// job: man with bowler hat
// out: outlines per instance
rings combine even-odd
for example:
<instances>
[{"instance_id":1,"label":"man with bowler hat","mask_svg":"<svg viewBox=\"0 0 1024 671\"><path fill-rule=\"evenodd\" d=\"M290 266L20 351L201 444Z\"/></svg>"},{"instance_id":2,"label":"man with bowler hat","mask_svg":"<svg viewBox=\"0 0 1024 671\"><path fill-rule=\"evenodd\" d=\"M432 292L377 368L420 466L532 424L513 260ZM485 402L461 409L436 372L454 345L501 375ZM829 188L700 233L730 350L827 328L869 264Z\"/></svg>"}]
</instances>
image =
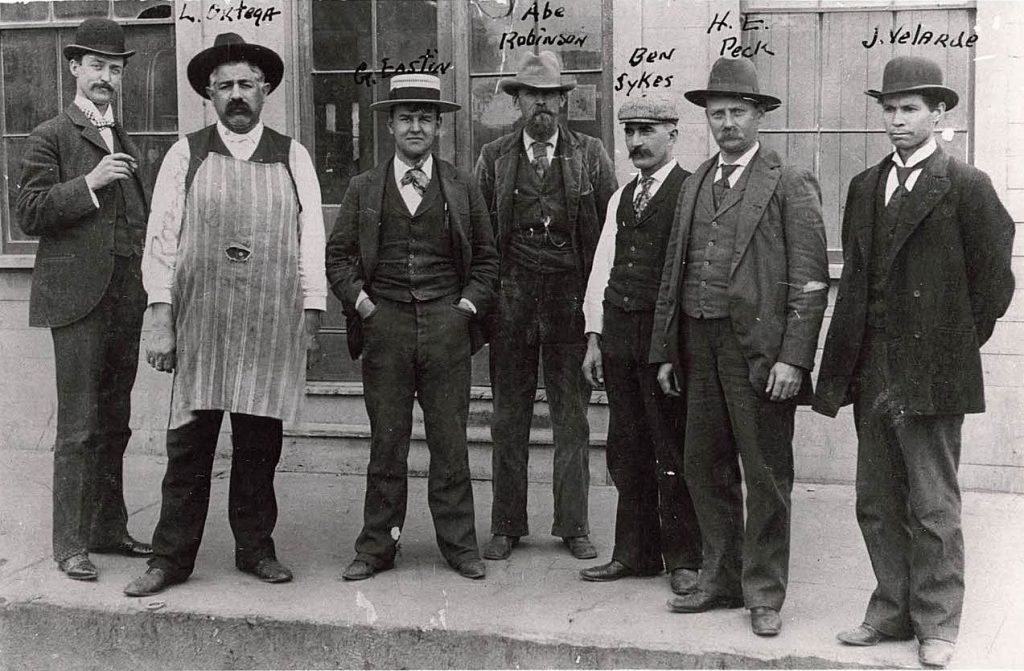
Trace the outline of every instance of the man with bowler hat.
<instances>
[{"instance_id":1,"label":"man with bowler hat","mask_svg":"<svg viewBox=\"0 0 1024 671\"><path fill-rule=\"evenodd\" d=\"M68 578L94 581L98 574L88 552L148 556L152 547L132 538L127 531L127 513L123 493L123 457L130 438L130 398L137 371L140 332L146 300L139 269L149 205L140 174L140 152L115 115L116 97L127 60L135 52L126 49L123 29L112 20L96 18L84 21L63 51L76 87L75 99L63 112L34 129L27 140L16 206L18 223L27 234L39 236L30 302L29 325L50 328L54 345L58 410L53 473L53 557Z\"/></svg>"},{"instance_id":2,"label":"man with bowler hat","mask_svg":"<svg viewBox=\"0 0 1024 671\"><path fill-rule=\"evenodd\" d=\"M470 176L432 154L443 112L455 112L461 106L441 99L439 77L416 74L391 77L389 98L372 104L371 109L388 114L388 128L396 146L393 158L351 179L327 246L327 272L332 290L342 303L347 319L350 354L362 358L364 397L371 428L370 459L367 472L363 528L355 543L356 556L342 574L345 580L363 580L394 566L399 540L404 529L407 499L407 463L414 399L418 399L423 412L429 454L428 499L439 547L447 563L465 578L480 579L486 577L477 542L466 432L471 382L471 355L484 343L479 322L493 303L499 263L483 197Z\"/></svg>"},{"instance_id":3,"label":"man with bowler hat","mask_svg":"<svg viewBox=\"0 0 1024 671\"><path fill-rule=\"evenodd\" d=\"M147 347L147 360L156 370L174 373L167 443L168 462L162 486L162 503L149 570L124 588L128 596L150 595L185 580L193 571L209 505L211 472L224 412L230 413L233 445L229 495L229 519L234 537L236 568L270 584L291 581L293 573L278 561L272 534L278 517L273 478L281 452L283 420L294 420L304 391L307 349L316 349L316 335L327 292L324 268L324 232L319 185L309 154L299 143L265 126L260 117L266 98L282 81L284 66L278 54L264 46L248 43L235 33L223 33L188 63L188 80L196 93L212 102L220 120L174 143L160 168L147 235L142 274L149 296L153 333Z\"/></svg>"},{"instance_id":4,"label":"man with bowler hat","mask_svg":"<svg viewBox=\"0 0 1024 671\"><path fill-rule=\"evenodd\" d=\"M964 414L984 412L984 389L980 347L990 338L997 319L1005 313L1015 289L1011 266L1014 223L985 173L944 152L933 135L944 114L958 104L958 93L943 85L943 74L937 63L923 57L899 56L886 63L881 89L865 92L878 101L884 126L895 151L850 181L842 228L844 263L836 305L825 344L814 409L834 417L841 406L852 402L858 440L856 512L877 582L861 625L837 634L840 642L869 647L882 641L918 637L920 663L944 668L952 657L958 634L964 593L964 555L958 470Z\"/></svg>"},{"instance_id":5,"label":"man with bowler hat","mask_svg":"<svg viewBox=\"0 0 1024 671\"><path fill-rule=\"evenodd\" d=\"M703 537L703 564L695 590L668 602L674 612L693 613L716 608L748 607L754 634L767 636L779 634L788 576L793 458L792 443L796 405L811 401L810 375L827 298L828 272L818 184L809 172L782 164L776 153L760 146L757 135L765 114L781 105L778 98L760 93L754 64L747 59L721 59L713 64L707 88L685 92L687 100L703 108L720 153L703 163L684 185L676 211L657 302L651 347L651 363L660 363L659 382L667 394L685 394L687 407L684 471ZM741 483L747 487L745 524Z\"/></svg>"},{"instance_id":6,"label":"man with bowler hat","mask_svg":"<svg viewBox=\"0 0 1024 671\"><path fill-rule=\"evenodd\" d=\"M629 100L618 111L619 122L624 124L625 144L638 175L611 196L583 303L588 344L583 364L584 376L593 387L608 389L609 426L606 452L608 471L618 491L614 549L609 563L581 570L582 580L604 582L634 575L655 575L666 569L673 593L683 594L694 588L701 563L701 544L699 528L683 473L683 405L680 398L666 395L657 384L657 366L647 363L655 305L678 194L689 173L681 168L672 155L678 134L679 106L674 96L656 93Z\"/></svg>"},{"instance_id":7,"label":"man with bowler hat","mask_svg":"<svg viewBox=\"0 0 1024 671\"><path fill-rule=\"evenodd\" d=\"M581 373L586 346L582 302L607 203L617 186L611 161L599 139L573 132L558 121L574 83L563 80L556 54L546 51L526 54L515 77L501 80L500 88L512 97L522 116L516 130L483 146L474 172L490 211L502 265L498 304L490 330L491 381L493 394L493 496L491 537L483 552L486 559L506 559L519 538L529 533L527 517L527 466L539 360L542 366L554 437L553 495L554 517L551 534L561 537L576 559L594 558L598 554L589 539L588 510L589 465L588 460L589 427L587 414L591 389Z\"/></svg>"}]
</instances>

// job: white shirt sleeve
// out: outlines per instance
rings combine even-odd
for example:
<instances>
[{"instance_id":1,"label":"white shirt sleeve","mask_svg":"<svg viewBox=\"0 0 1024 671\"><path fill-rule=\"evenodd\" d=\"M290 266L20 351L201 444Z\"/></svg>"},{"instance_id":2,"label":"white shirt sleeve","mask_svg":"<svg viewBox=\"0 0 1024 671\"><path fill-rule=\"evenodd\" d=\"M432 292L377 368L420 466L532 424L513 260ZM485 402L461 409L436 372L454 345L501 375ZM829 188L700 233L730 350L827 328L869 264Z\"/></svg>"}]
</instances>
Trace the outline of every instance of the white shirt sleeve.
<instances>
[{"instance_id":1,"label":"white shirt sleeve","mask_svg":"<svg viewBox=\"0 0 1024 671\"><path fill-rule=\"evenodd\" d=\"M621 195L625 185L614 192L607 205L605 221L596 249L584 299L583 308L585 323L585 332L601 334L603 330L603 300L614 262L617 227L616 217Z\"/></svg>"},{"instance_id":2,"label":"white shirt sleeve","mask_svg":"<svg viewBox=\"0 0 1024 671\"><path fill-rule=\"evenodd\" d=\"M183 218L185 194L185 181L190 159L190 151L187 139L182 138L173 145L163 160L154 188L142 262L143 283L148 296L148 303L171 303L171 291L175 271L176 257Z\"/></svg>"},{"instance_id":3,"label":"white shirt sleeve","mask_svg":"<svg viewBox=\"0 0 1024 671\"><path fill-rule=\"evenodd\" d=\"M319 182L311 159L305 147L293 139L289 151L289 161L302 208L299 218L299 253L298 270L304 298L304 308L326 311L327 281L325 269L325 256L326 236L322 210L322 202Z\"/></svg>"}]
</instances>

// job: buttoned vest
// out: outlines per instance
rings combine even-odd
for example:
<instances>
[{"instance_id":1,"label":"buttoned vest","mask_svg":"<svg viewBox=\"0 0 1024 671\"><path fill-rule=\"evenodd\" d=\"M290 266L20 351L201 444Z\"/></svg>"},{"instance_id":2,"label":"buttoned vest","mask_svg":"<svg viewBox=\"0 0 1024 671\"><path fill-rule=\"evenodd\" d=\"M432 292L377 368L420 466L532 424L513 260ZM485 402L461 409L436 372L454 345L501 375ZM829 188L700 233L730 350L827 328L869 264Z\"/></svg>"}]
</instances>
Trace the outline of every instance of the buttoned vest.
<instances>
[{"instance_id":1,"label":"buttoned vest","mask_svg":"<svg viewBox=\"0 0 1024 671\"><path fill-rule=\"evenodd\" d=\"M513 232L510 242L511 260L519 265L541 272L558 272L576 270L575 257L571 243L571 232L562 169L562 162L558 157L558 146L543 179L538 175L524 147L520 146L516 182L513 198ZM549 223L545 230L545 219Z\"/></svg>"}]
</instances>

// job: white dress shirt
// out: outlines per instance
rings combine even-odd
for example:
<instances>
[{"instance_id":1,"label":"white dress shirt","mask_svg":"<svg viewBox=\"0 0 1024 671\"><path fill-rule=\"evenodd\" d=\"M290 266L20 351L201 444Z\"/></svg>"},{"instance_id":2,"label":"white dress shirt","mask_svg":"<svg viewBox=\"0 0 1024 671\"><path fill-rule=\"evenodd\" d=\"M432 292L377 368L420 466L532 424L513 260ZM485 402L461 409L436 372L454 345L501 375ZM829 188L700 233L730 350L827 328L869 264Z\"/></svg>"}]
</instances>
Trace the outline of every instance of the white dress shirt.
<instances>
[{"instance_id":1,"label":"white dress shirt","mask_svg":"<svg viewBox=\"0 0 1024 671\"><path fill-rule=\"evenodd\" d=\"M746 167L758 150L760 146L759 142L755 142L748 150L735 161L730 164L738 166L731 174L728 179L730 188L735 187ZM722 167L725 163L720 152L713 182L717 182L722 177Z\"/></svg>"},{"instance_id":2,"label":"white dress shirt","mask_svg":"<svg viewBox=\"0 0 1024 671\"><path fill-rule=\"evenodd\" d=\"M393 169L396 185L410 213L415 214L422 200L422 195L411 183L403 186L401 182L407 171L415 167L414 165L406 163L396 153L393 163ZM428 184L432 176L432 171L433 161L432 154L428 154L426 159L420 167L420 170L427 176Z\"/></svg>"},{"instance_id":3,"label":"white dress shirt","mask_svg":"<svg viewBox=\"0 0 1024 671\"><path fill-rule=\"evenodd\" d=\"M101 113L92 101L78 93L74 100L75 105L77 106L88 114L93 114L96 116L112 123L114 119L112 112L112 106L108 105L106 111ZM104 128L98 129L99 133L107 146L108 150L113 154L114 148L114 142L112 128ZM89 192L95 207L98 209L100 205L97 197L90 187Z\"/></svg>"},{"instance_id":4,"label":"white dress shirt","mask_svg":"<svg viewBox=\"0 0 1024 671\"><path fill-rule=\"evenodd\" d=\"M550 144L545 148L548 160L550 165L554 157L559 135L559 130L557 126L554 133L549 139L542 141ZM533 138L524 130L523 133L523 140L527 155L532 161L534 158L532 143L540 141Z\"/></svg>"},{"instance_id":5,"label":"white dress shirt","mask_svg":"<svg viewBox=\"0 0 1024 671\"><path fill-rule=\"evenodd\" d=\"M164 159L157 178L148 222L146 243L142 263L143 282L150 303L172 303L171 294L185 203L185 180L191 156L187 138L182 138L171 147ZM302 210L298 216L299 253L298 268L305 309L326 310L327 286L324 258L326 238L319 183L312 161L304 146L292 139L289 150L289 164ZM262 137L264 126L261 121L248 133L236 134L218 121L217 131L232 156L240 160L248 160L255 151Z\"/></svg>"},{"instance_id":6,"label":"white dress shirt","mask_svg":"<svg viewBox=\"0 0 1024 671\"><path fill-rule=\"evenodd\" d=\"M605 220L596 249L584 299L583 308L585 320L585 332L601 334L603 330L603 300L614 262L618 227L617 212L623 191L633 180L616 190L610 198L607 206ZM652 199L677 163L674 159L650 176L654 179L650 187L650 195Z\"/></svg>"},{"instance_id":7,"label":"white dress shirt","mask_svg":"<svg viewBox=\"0 0 1024 671\"><path fill-rule=\"evenodd\" d=\"M928 141L913 153L904 163L897 150L892 154L892 162L897 166L906 168L916 166L932 155L937 149L937 144L933 136ZM885 188L885 202L887 205L898 185L898 179L896 170L890 169ZM923 169L919 168L909 174L904 185L905 189L911 192Z\"/></svg>"}]
</instances>

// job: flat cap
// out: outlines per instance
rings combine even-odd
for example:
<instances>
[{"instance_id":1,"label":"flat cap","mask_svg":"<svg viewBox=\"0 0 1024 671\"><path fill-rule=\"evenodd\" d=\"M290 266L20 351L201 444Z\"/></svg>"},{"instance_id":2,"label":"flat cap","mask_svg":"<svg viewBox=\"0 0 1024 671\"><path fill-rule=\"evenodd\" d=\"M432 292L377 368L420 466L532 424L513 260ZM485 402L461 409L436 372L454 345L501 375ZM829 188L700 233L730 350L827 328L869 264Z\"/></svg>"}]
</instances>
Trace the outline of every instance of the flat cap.
<instances>
[{"instance_id":1,"label":"flat cap","mask_svg":"<svg viewBox=\"0 0 1024 671\"><path fill-rule=\"evenodd\" d=\"M630 99L620 107L617 117L620 123L658 123L670 121L677 121L680 117L678 102L676 97L666 93L654 92L636 98Z\"/></svg>"}]
</instances>

